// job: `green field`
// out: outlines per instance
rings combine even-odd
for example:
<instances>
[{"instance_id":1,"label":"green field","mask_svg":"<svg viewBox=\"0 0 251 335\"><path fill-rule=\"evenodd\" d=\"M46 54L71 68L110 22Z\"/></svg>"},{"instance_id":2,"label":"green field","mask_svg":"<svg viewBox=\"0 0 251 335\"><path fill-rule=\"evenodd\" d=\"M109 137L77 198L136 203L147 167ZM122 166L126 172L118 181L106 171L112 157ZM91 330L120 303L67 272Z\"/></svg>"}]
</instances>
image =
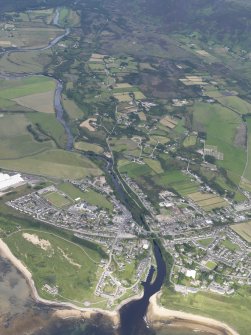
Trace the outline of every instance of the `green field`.
<instances>
[{"instance_id":1,"label":"green field","mask_svg":"<svg viewBox=\"0 0 251 335\"><path fill-rule=\"evenodd\" d=\"M35 154L55 147L52 141L37 142L29 132L28 133L27 127L30 123L26 115L20 113L18 114L4 114L0 119L0 162L3 162L3 160L10 159L21 158L25 156L30 156Z\"/></svg>"},{"instance_id":2,"label":"green field","mask_svg":"<svg viewBox=\"0 0 251 335\"><path fill-rule=\"evenodd\" d=\"M160 162L157 160L150 159L148 158L144 158L144 162L155 172L158 174L163 173L164 173L164 171L161 166Z\"/></svg>"},{"instance_id":3,"label":"green field","mask_svg":"<svg viewBox=\"0 0 251 335\"><path fill-rule=\"evenodd\" d=\"M49 193L46 193L44 196L44 198L50 202L50 203L56 207L63 208L72 204L70 200L66 197L57 192L53 192Z\"/></svg>"},{"instance_id":4,"label":"green field","mask_svg":"<svg viewBox=\"0 0 251 335\"><path fill-rule=\"evenodd\" d=\"M64 301L68 299L72 300L81 304L86 300L91 301L95 300L94 290L97 279L96 274L100 260L101 260L99 253L87 247L82 247L51 233L46 232L42 232L38 230L24 230L13 234L5 239L5 241L13 252L27 267L32 273L35 284L40 296L46 298ZM48 293L42 288L46 284L53 286L57 286L59 296L54 297ZM34 241L34 234L38 239ZM33 238L33 242L26 239Z\"/></svg>"},{"instance_id":5,"label":"green field","mask_svg":"<svg viewBox=\"0 0 251 335\"><path fill-rule=\"evenodd\" d=\"M216 262L212 261L208 260L210 261L206 261L208 262L204 265L210 270L214 270L216 268L217 264Z\"/></svg>"},{"instance_id":6,"label":"green field","mask_svg":"<svg viewBox=\"0 0 251 335\"><path fill-rule=\"evenodd\" d=\"M70 183L64 183L60 185L59 184L58 189L62 191L73 200L79 198L89 203L89 204L104 208L110 210L114 209L113 208L112 204L108 201L106 197L100 193L97 192L92 189L88 188L86 191L82 191Z\"/></svg>"},{"instance_id":7,"label":"green field","mask_svg":"<svg viewBox=\"0 0 251 335\"><path fill-rule=\"evenodd\" d=\"M231 179L233 173L237 182L239 181L244 169L246 161L246 155L245 150L234 143L237 130L241 123L241 118L235 113L228 109L217 104L209 104L198 102L193 105L193 126L195 131L205 131L207 135L206 145L214 145L218 147L218 150L224 154L224 161L217 161L218 165L223 167L230 172Z\"/></svg>"},{"instance_id":8,"label":"green field","mask_svg":"<svg viewBox=\"0 0 251 335\"><path fill-rule=\"evenodd\" d=\"M245 240L250 243L251 243L251 221L248 222L247 222L236 224L231 226L232 230L233 230Z\"/></svg>"},{"instance_id":9,"label":"green field","mask_svg":"<svg viewBox=\"0 0 251 335\"><path fill-rule=\"evenodd\" d=\"M187 147L196 145L197 139L197 135L188 135L183 142L184 147Z\"/></svg>"},{"instance_id":10,"label":"green field","mask_svg":"<svg viewBox=\"0 0 251 335\"><path fill-rule=\"evenodd\" d=\"M247 146L248 151L247 164L245 168L244 174L244 178L245 178L250 181L251 181L251 118L248 118L247 120L248 138L248 148Z\"/></svg>"},{"instance_id":11,"label":"green field","mask_svg":"<svg viewBox=\"0 0 251 335\"><path fill-rule=\"evenodd\" d=\"M177 170L170 170L172 171L167 171L163 174L161 174L153 178L158 185L161 186L172 188L177 192L183 196L184 196L190 193L196 192L198 190L198 186L197 182L192 182L190 177Z\"/></svg>"},{"instance_id":12,"label":"green field","mask_svg":"<svg viewBox=\"0 0 251 335\"><path fill-rule=\"evenodd\" d=\"M250 321L251 299L251 287L242 287L232 296L226 296L210 293L203 293L189 294L184 296L167 289L165 288L161 298L161 302L164 307L175 310L178 310L198 315L209 317L226 323L238 331L240 335L246 335L250 333Z\"/></svg>"},{"instance_id":13,"label":"green field","mask_svg":"<svg viewBox=\"0 0 251 335\"><path fill-rule=\"evenodd\" d=\"M96 144L90 143L89 142L79 141L80 142L75 142L74 147L79 150L84 151L92 151L96 153L102 153L104 151L102 147Z\"/></svg>"},{"instance_id":14,"label":"green field","mask_svg":"<svg viewBox=\"0 0 251 335\"><path fill-rule=\"evenodd\" d=\"M13 99L29 95L40 93L48 92L52 90L55 90L56 84L53 79L41 76L35 76L14 80L0 80L0 110L8 110L13 111L18 110L25 111L27 110L24 106L19 106Z\"/></svg>"},{"instance_id":15,"label":"green field","mask_svg":"<svg viewBox=\"0 0 251 335\"><path fill-rule=\"evenodd\" d=\"M142 176L150 175L154 175L154 173L152 169L147 165L145 163L144 165L135 163L129 163L129 162L126 164L122 164L124 165L120 166L119 171L122 173L126 173L131 178L136 178Z\"/></svg>"},{"instance_id":16,"label":"green field","mask_svg":"<svg viewBox=\"0 0 251 335\"><path fill-rule=\"evenodd\" d=\"M1 68L5 71L9 73L16 74L16 73L20 74L25 73L40 73L44 70L44 66L48 65L51 60L52 53L50 49L42 51L36 50L38 51L31 51L23 53L24 52L18 52L4 55L1 59Z\"/></svg>"},{"instance_id":17,"label":"green field","mask_svg":"<svg viewBox=\"0 0 251 335\"><path fill-rule=\"evenodd\" d=\"M214 238L206 238L208 239L203 239L198 241L202 246L207 247L214 241Z\"/></svg>"},{"instance_id":18,"label":"green field","mask_svg":"<svg viewBox=\"0 0 251 335\"><path fill-rule=\"evenodd\" d=\"M27 119L34 124L38 124L41 130L50 137L54 140L59 147L64 148L66 144L66 138L65 131L61 123L56 119L55 115L51 114L43 113L27 113Z\"/></svg>"},{"instance_id":19,"label":"green field","mask_svg":"<svg viewBox=\"0 0 251 335\"><path fill-rule=\"evenodd\" d=\"M83 111L78 107L74 101L69 99L64 95L62 100L64 108L66 112L69 117L69 118L74 120L76 119L83 118L84 114L84 111Z\"/></svg>"},{"instance_id":20,"label":"green field","mask_svg":"<svg viewBox=\"0 0 251 335\"><path fill-rule=\"evenodd\" d=\"M24 158L12 160L0 160L0 167L5 168L11 170L34 174L37 175L53 177L60 179L67 178L76 179L80 179L85 177L88 175L96 176L101 174L101 172L97 166L92 163L89 159L81 157L79 154L73 153L58 149L53 150L49 150L40 154L35 155L31 157Z\"/></svg>"},{"instance_id":21,"label":"green field","mask_svg":"<svg viewBox=\"0 0 251 335\"><path fill-rule=\"evenodd\" d=\"M234 252L240 250L240 247L236 244L231 242L231 241L227 239L223 241L222 241L221 245L228 249L229 250Z\"/></svg>"}]
</instances>

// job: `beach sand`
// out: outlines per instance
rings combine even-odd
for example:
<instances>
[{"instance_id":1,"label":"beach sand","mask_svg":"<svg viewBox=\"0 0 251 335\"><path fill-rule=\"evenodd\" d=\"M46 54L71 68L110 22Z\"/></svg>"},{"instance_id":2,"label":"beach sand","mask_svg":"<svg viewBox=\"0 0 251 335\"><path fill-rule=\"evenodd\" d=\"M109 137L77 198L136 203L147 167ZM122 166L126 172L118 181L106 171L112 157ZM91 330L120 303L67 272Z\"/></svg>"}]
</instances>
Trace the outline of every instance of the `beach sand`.
<instances>
[{"instance_id":1,"label":"beach sand","mask_svg":"<svg viewBox=\"0 0 251 335\"><path fill-rule=\"evenodd\" d=\"M217 335L239 335L237 332L226 324L222 322L209 318L180 311L170 310L160 306L158 303L158 297L160 293L157 293L151 297L147 315L147 319L149 323L158 327L165 322L169 321L172 326L177 327L185 327L193 329L197 329L203 331L213 332Z\"/></svg>"},{"instance_id":2,"label":"beach sand","mask_svg":"<svg viewBox=\"0 0 251 335\"><path fill-rule=\"evenodd\" d=\"M199 329L203 331L213 331L217 335L239 335L236 331L232 329L227 325L222 322L213 319L187 313L180 311L169 310L158 305L157 301L158 293L150 297L150 302L147 314L147 319L152 326L158 327L166 323L170 324L174 327L185 327L193 329ZM119 309L122 305L122 304L113 311L109 311L96 308L82 308L78 307L73 304L64 302L55 302L43 299L38 294L31 274L28 269L24 266L22 262L15 257L5 242L0 239L0 252L1 256L7 259L23 274L31 289L32 295L36 302L42 303L55 309L53 316L63 319L72 318L83 318L88 319L99 313L108 316L112 321L115 328L119 327L120 320ZM122 302L124 304L141 296L137 296Z\"/></svg>"}]
</instances>

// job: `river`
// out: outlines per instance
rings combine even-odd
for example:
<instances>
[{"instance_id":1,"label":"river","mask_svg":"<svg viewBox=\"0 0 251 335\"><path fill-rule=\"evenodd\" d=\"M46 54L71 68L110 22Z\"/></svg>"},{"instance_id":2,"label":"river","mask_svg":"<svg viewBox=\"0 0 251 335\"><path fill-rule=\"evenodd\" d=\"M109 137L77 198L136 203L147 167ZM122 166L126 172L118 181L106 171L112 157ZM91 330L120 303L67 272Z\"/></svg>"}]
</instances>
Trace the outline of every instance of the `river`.
<instances>
[{"instance_id":1,"label":"river","mask_svg":"<svg viewBox=\"0 0 251 335\"><path fill-rule=\"evenodd\" d=\"M166 266L159 247L155 241L153 245L157 268L151 267L146 281L142 284L144 288L144 292L142 298L130 302L122 307L119 312L121 320L120 328L117 330L113 329L110 321L102 315L98 315L93 319L89 321L83 320L55 320L52 316L52 311L51 307L42 306L35 303L30 296L30 291L23 277L5 260L0 257L0 333L2 335L20 335L28 333L36 335L114 335L119 333L119 335L150 335L154 334L165 335L189 335L194 333L187 329L174 329L167 326L163 327L157 332L148 326L145 319L150 297L160 290L166 275ZM55 92L54 102L57 120L62 124L67 135L67 141L66 150L72 150L74 141L70 128L64 118L64 110L61 101L61 97L63 88L63 84L57 80L57 86ZM101 155L95 155L95 158L101 159L107 163L105 169L110 176L114 187L124 201L128 197L125 193L120 180L113 168L113 161ZM57 37L46 46L41 48L25 49L19 48L4 52L10 53L13 52L25 52L37 50L45 50L52 47L69 34L70 30L66 29L65 33ZM58 26L59 12L57 8L53 23ZM156 271L155 279L153 279Z\"/></svg>"}]
</instances>

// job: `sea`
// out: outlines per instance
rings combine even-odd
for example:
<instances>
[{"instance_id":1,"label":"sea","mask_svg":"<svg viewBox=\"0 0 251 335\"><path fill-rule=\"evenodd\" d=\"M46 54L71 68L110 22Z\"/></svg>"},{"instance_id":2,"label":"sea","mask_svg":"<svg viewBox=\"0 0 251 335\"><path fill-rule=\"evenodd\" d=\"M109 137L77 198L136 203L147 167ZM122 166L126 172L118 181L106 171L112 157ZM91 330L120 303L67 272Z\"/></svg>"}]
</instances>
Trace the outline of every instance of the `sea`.
<instances>
[{"instance_id":1,"label":"sea","mask_svg":"<svg viewBox=\"0 0 251 335\"><path fill-rule=\"evenodd\" d=\"M93 319L88 320L64 319L66 320L52 318L53 309L51 307L35 303L30 294L30 289L21 273L16 270L7 260L0 257L0 335L90 335L119 335L124 334L131 335L127 328L126 324L123 325L123 329L114 329L110 319L101 314L96 315ZM139 327L139 329L134 330L134 334L141 335L215 335L213 334L181 328L175 328L172 326L164 325L157 329L148 328L147 325L144 327Z\"/></svg>"}]
</instances>

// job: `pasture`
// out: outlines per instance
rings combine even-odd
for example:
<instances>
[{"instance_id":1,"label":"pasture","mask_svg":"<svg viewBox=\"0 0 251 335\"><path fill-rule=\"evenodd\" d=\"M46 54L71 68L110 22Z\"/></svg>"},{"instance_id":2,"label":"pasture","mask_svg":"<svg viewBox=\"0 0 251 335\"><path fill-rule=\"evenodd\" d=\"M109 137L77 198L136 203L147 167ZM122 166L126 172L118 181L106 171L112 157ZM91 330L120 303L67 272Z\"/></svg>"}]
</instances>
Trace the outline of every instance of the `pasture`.
<instances>
[{"instance_id":1,"label":"pasture","mask_svg":"<svg viewBox=\"0 0 251 335\"><path fill-rule=\"evenodd\" d=\"M251 183L251 118L249 117L246 122L247 124L248 136L247 140L248 142L247 149L248 151L247 162L243 176L244 178L248 180L249 181L245 184Z\"/></svg>"},{"instance_id":2,"label":"pasture","mask_svg":"<svg viewBox=\"0 0 251 335\"><path fill-rule=\"evenodd\" d=\"M231 229L237 233L239 235L246 241L250 243L251 243L251 221L249 221L247 222L241 223L233 225L231 225Z\"/></svg>"},{"instance_id":3,"label":"pasture","mask_svg":"<svg viewBox=\"0 0 251 335\"><path fill-rule=\"evenodd\" d=\"M0 121L0 153L1 151L0 160L0 166L3 160L13 159L17 159L26 156L31 156L33 155L49 149L52 149L54 146L52 141L37 142L29 132L27 128L30 123L28 117L27 119L26 114L3 114Z\"/></svg>"},{"instance_id":4,"label":"pasture","mask_svg":"<svg viewBox=\"0 0 251 335\"><path fill-rule=\"evenodd\" d=\"M212 193L208 193L196 192L187 195L190 199L203 209L203 210L208 211L212 210L216 208L220 208L228 206L228 203L222 198Z\"/></svg>"},{"instance_id":5,"label":"pasture","mask_svg":"<svg viewBox=\"0 0 251 335\"><path fill-rule=\"evenodd\" d=\"M48 113L53 113L55 112L54 107L54 90L53 90L43 93L39 93L25 96L13 99L16 103L29 109L32 110L39 112Z\"/></svg>"},{"instance_id":6,"label":"pasture","mask_svg":"<svg viewBox=\"0 0 251 335\"><path fill-rule=\"evenodd\" d=\"M29 111L33 109L45 112L54 112L53 102L54 92L56 85L53 79L41 76L32 76L24 78L13 80L0 80L0 110L6 111L6 109L12 111L18 110L25 111Z\"/></svg>"},{"instance_id":7,"label":"pasture","mask_svg":"<svg viewBox=\"0 0 251 335\"><path fill-rule=\"evenodd\" d=\"M11 45L20 48L30 48L43 47L48 45L50 41L58 36L63 34L63 30L55 27L48 28L47 26L35 27L24 27L18 24L15 31L12 31ZM0 40L8 40L8 36L10 32L2 30L0 32Z\"/></svg>"},{"instance_id":8,"label":"pasture","mask_svg":"<svg viewBox=\"0 0 251 335\"><path fill-rule=\"evenodd\" d=\"M65 151L60 149L55 149L51 150L48 150L42 153L33 155L33 156L13 160L13 159L0 160L0 167L11 170L16 171L49 177L54 177L60 179L81 179L87 176L96 176L101 174L101 172L97 166L88 159L83 157L78 154L70 152Z\"/></svg>"},{"instance_id":9,"label":"pasture","mask_svg":"<svg viewBox=\"0 0 251 335\"><path fill-rule=\"evenodd\" d=\"M238 129L239 129L242 121L238 115L232 111L218 104L208 104L200 102L196 102L192 108L193 114L193 127L195 131L203 131L207 133L206 145L213 145L218 147L218 151L223 153L224 161L218 161L217 164L229 171L230 176L233 177L234 173L237 183L238 183L245 167L246 159L246 154L244 148L239 146L235 141Z\"/></svg>"},{"instance_id":10,"label":"pasture","mask_svg":"<svg viewBox=\"0 0 251 335\"><path fill-rule=\"evenodd\" d=\"M96 144L91 143L82 141L77 141L79 142L75 142L74 145L75 149L83 151L92 151L96 153L102 153L104 151L102 147Z\"/></svg>"}]
</instances>

